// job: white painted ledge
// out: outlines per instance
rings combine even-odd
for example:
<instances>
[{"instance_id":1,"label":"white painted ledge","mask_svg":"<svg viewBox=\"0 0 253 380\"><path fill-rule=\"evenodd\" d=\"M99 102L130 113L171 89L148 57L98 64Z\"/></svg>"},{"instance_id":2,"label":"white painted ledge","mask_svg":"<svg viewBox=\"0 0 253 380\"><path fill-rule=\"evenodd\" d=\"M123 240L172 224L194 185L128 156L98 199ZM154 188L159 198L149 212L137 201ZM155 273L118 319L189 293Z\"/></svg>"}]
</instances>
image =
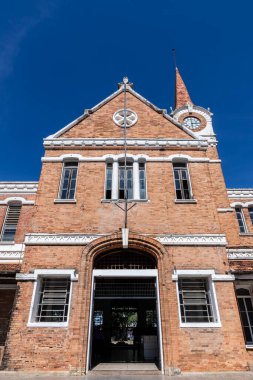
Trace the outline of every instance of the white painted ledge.
<instances>
[{"instance_id":1,"label":"white painted ledge","mask_svg":"<svg viewBox=\"0 0 253 380\"><path fill-rule=\"evenodd\" d=\"M54 203L59 204L75 204L77 202L76 199L54 199Z\"/></svg>"},{"instance_id":2,"label":"white painted ledge","mask_svg":"<svg viewBox=\"0 0 253 380\"><path fill-rule=\"evenodd\" d=\"M177 204L196 204L197 202L197 200L195 199L176 199L173 201Z\"/></svg>"},{"instance_id":3,"label":"white painted ledge","mask_svg":"<svg viewBox=\"0 0 253 380\"><path fill-rule=\"evenodd\" d=\"M200 329L207 328L220 328L222 326L220 322L214 323L186 323L180 322L180 327L183 328L202 328Z\"/></svg>"},{"instance_id":4,"label":"white painted ledge","mask_svg":"<svg viewBox=\"0 0 253 380\"><path fill-rule=\"evenodd\" d=\"M68 322L50 322L52 323L46 322L28 322L27 325L27 327L45 328L67 328L68 326Z\"/></svg>"}]
</instances>

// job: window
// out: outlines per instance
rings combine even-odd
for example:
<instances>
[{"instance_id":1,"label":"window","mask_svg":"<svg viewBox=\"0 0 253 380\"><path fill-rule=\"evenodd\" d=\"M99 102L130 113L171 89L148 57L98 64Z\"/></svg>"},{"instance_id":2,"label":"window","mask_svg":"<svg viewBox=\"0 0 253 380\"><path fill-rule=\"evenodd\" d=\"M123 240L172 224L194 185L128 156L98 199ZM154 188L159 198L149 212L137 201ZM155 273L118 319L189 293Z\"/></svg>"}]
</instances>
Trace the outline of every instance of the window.
<instances>
[{"instance_id":1,"label":"window","mask_svg":"<svg viewBox=\"0 0 253 380\"><path fill-rule=\"evenodd\" d=\"M131 158L127 160L126 165L126 195L128 200L147 200L146 181L146 168L144 162L140 162ZM106 168L105 191L105 200L124 200L125 196L124 192L125 190L125 161L121 158L118 160L114 160L112 164L112 162L107 162Z\"/></svg>"},{"instance_id":2,"label":"window","mask_svg":"<svg viewBox=\"0 0 253 380\"><path fill-rule=\"evenodd\" d=\"M253 226L253 206L250 206L248 209L250 217L252 224Z\"/></svg>"},{"instance_id":3,"label":"window","mask_svg":"<svg viewBox=\"0 0 253 380\"><path fill-rule=\"evenodd\" d=\"M252 297L251 297L249 289L244 288L240 288L236 290L238 305L239 310L244 334L246 345L253 345L253 310Z\"/></svg>"},{"instance_id":4,"label":"window","mask_svg":"<svg viewBox=\"0 0 253 380\"><path fill-rule=\"evenodd\" d=\"M216 312L215 312L213 304L213 297L210 284L211 280L208 278L199 278L178 278L178 287L181 321L183 323L213 323L217 322Z\"/></svg>"},{"instance_id":5,"label":"window","mask_svg":"<svg viewBox=\"0 0 253 380\"><path fill-rule=\"evenodd\" d=\"M145 167L145 163L139 163L139 179L140 195L140 199L146 199L146 178Z\"/></svg>"},{"instance_id":6,"label":"window","mask_svg":"<svg viewBox=\"0 0 253 380\"><path fill-rule=\"evenodd\" d=\"M176 194L176 198L179 199L186 200L188 199L192 199L190 183L188 170L187 165L186 163L180 162L175 162L174 164L173 162L174 177Z\"/></svg>"},{"instance_id":7,"label":"window","mask_svg":"<svg viewBox=\"0 0 253 380\"><path fill-rule=\"evenodd\" d=\"M105 195L105 199L111 199L112 197L112 172L113 168L112 167L112 163L107 163L106 174L106 186Z\"/></svg>"},{"instance_id":8,"label":"window","mask_svg":"<svg viewBox=\"0 0 253 380\"><path fill-rule=\"evenodd\" d=\"M61 182L59 198L62 199L74 199L75 195L75 193L77 174L78 162L65 162L63 168Z\"/></svg>"},{"instance_id":9,"label":"window","mask_svg":"<svg viewBox=\"0 0 253 380\"><path fill-rule=\"evenodd\" d=\"M133 199L133 163L128 161L126 163L126 183L127 199ZM119 166L119 179L118 177L119 185L119 191L118 198L121 199L125 199L124 194L125 174L125 163L120 161Z\"/></svg>"},{"instance_id":10,"label":"window","mask_svg":"<svg viewBox=\"0 0 253 380\"><path fill-rule=\"evenodd\" d=\"M240 231L240 233L246 233L247 231L247 229L244 216L243 211L241 207L236 207L235 209Z\"/></svg>"},{"instance_id":11,"label":"window","mask_svg":"<svg viewBox=\"0 0 253 380\"><path fill-rule=\"evenodd\" d=\"M35 318L35 322L67 322L69 304L70 290L70 278L41 278L41 285L39 293L39 301Z\"/></svg>"},{"instance_id":12,"label":"window","mask_svg":"<svg viewBox=\"0 0 253 380\"><path fill-rule=\"evenodd\" d=\"M2 229L1 238L2 241L14 241L14 239L19 219L22 205L20 204L9 204L8 207Z\"/></svg>"}]
</instances>

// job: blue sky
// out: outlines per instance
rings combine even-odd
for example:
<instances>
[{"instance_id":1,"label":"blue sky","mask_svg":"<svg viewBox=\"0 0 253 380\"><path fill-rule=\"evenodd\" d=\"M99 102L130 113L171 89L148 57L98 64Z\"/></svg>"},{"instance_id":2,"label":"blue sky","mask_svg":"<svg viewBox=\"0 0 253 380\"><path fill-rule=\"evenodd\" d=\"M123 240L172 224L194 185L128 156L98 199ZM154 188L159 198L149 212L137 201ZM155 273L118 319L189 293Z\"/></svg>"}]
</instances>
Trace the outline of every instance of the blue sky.
<instances>
[{"instance_id":1,"label":"blue sky","mask_svg":"<svg viewBox=\"0 0 253 380\"><path fill-rule=\"evenodd\" d=\"M240 1L166 0L21 0L7 0L0 3L0 127L1 131L0 150L1 165L0 180L38 180L43 152L42 139L56 131L116 90L118 83L126 74L133 83L137 91L161 108L173 107L174 95L174 72L171 49L175 47L177 51L177 64L195 104L210 108L214 115L214 126L219 142L219 149L226 181L228 187L253 187L253 158L251 148L253 133L253 61L252 24L253 2L249 0Z\"/></svg>"}]
</instances>

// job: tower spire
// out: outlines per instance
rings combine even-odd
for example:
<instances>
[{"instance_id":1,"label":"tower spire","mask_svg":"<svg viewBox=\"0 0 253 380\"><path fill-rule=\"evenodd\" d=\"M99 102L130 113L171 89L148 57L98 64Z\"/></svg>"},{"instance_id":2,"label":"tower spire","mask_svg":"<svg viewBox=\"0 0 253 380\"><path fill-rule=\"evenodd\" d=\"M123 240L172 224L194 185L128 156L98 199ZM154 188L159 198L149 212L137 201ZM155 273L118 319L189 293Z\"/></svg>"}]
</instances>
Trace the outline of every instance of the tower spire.
<instances>
[{"instance_id":1,"label":"tower spire","mask_svg":"<svg viewBox=\"0 0 253 380\"><path fill-rule=\"evenodd\" d=\"M176 74L175 83L175 107L173 108L177 109L186 105L189 103L193 104L185 84L181 76L177 67L175 67Z\"/></svg>"}]
</instances>

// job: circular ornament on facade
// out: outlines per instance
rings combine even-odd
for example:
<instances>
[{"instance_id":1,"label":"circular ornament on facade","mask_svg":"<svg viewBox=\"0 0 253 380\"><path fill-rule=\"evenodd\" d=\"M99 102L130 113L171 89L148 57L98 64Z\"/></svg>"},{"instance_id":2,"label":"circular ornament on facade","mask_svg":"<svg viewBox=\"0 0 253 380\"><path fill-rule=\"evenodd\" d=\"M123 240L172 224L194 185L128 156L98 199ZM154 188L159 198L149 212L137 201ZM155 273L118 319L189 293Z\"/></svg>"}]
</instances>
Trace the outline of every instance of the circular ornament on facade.
<instances>
[{"instance_id":1,"label":"circular ornament on facade","mask_svg":"<svg viewBox=\"0 0 253 380\"><path fill-rule=\"evenodd\" d=\"M126 112L126 127L130 127L134 125L137 121L138 118L136 113L133 111L129 109L127 109ZM124 127L124 109L119 109L121 110L116 111L113 116L113 120L115 124L121 127Z\"/></svg>"},{"instance_id":2,"label":"circular ornament on facade","mask_svg":"<svg viewBox=\"0 0 253 380\"><path fill-rule=\"evenodd\" d=\"M196 130L200 128L201 124L201 120L196 117L192 116L187 116L189 117L184 118L183 123L184 126L192 130Z\"/></svg>"}]
</instances>

